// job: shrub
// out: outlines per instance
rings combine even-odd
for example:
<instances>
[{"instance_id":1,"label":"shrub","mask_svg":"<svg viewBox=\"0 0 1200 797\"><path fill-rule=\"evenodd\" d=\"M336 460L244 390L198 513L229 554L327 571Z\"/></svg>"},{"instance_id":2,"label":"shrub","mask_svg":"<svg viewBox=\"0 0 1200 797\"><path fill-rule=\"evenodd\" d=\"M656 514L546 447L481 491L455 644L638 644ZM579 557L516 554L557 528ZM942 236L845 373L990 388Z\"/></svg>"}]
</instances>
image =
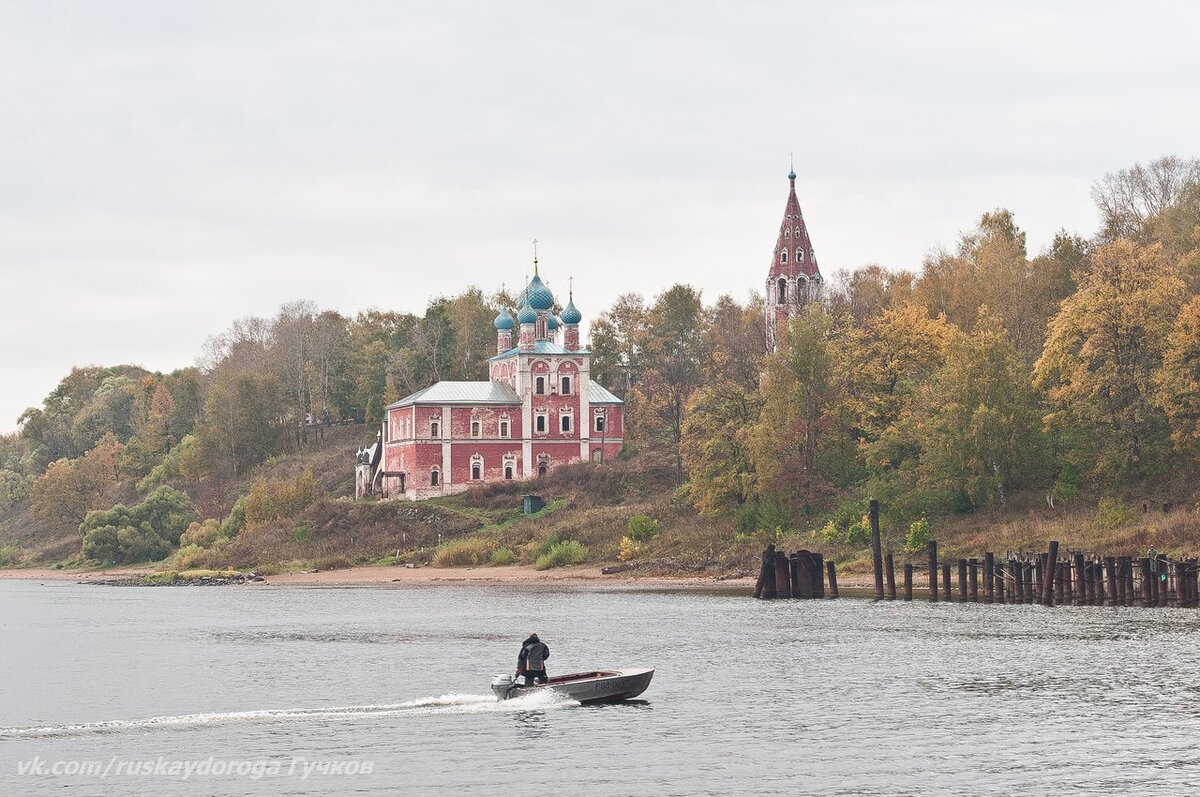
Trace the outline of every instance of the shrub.
<instances>
[{"instance_id":1,"label":"shrub","mask_svg":"<svg viewBox=\"0 0 1200 797\"><path fill-rule=\"evenodd\" d=\"M177 550L172 559L172 566L182 569L190 569L202 566L209 563L209 551L197 544L185 544Z\"/></svg>"},{"instance_id":2,"label":"shrub","mask_svg":"<svg viewBox=\"0 0 1200 797\"><path fill-rule=\"evenodd\" d=\"M544 570L571 564L578 564L586 561L588 554L588 549L577 541L567 540L554 545L543 555L536 560L535 565L536 570Z\"/></svg>"},{"instance_id":3,"label":"shrub","mask_svg":"<svg viewBox=\"0 0 1200 797\"><path fill-rule=\"evenodd\" d=\"M849 526L847 534L847 542L851 545L871 545L871 531L869 517L865 515L860 519Z\"/></svg>"},{"instance_id":4,"label":"shrub","mask_svg":"<svg viewBox=\"0 0 1200 797\"><path fill-rule=\"evenodd\" d=\"M489 562L495 549L495 543L488 539L476 537L468 537L442 543L435 551L431 564L435 567L454 567L482 565Z\"/></svg>"},{"instance_id":5,"label":"shrub","mask_svg":"<svg viewBox=\"0 0 1200 797\"><path fill-rule=\"evenodd\" d=\"M12 546L0 546L0 567L11 567L17 564L20 554L19 550Z\"/></svg>"},{"instance_id":6,"label":"shrub","mask_svg":"<svg viewBox=\"0 0 1200 797\"><path fill-rule=\"evenodd\" d=\"M222 535L231 539L237 536L244 528L246 524L246 508L248 501L248 495L242 495L235 502L228 515L221 524L221 529Z\"/></svg>"},{"instance_id":7,"label":"shrub","mask_svg":"<svg viewBox=\"0 0 1200 797\"><path fill-rule=\"evenodd\" d=\"M207 519L201 522L193 522L183 534L180 539L180 546L194 546L205 548L212 546L219 539L223 539L221 532L221 525L216 519Z\"/></svg>"},{"instance_id":8,"label":"shrub","mask_svg":"<svg viewBox=\"0 0 1200 797\"><path fill-rule=\"evenodd\" d=\"M307 470L289 481L281 480L256 480L252 485L244 508L244 518L247 525L260 525L295 516L312 504L317 498L316 484L311 470Z\"/></svg>"},{"instance_id":9,"label":"shrub","mask_svg":"<svg viewBox=\"0 0 1200 797\"><path fill-rule=\"evenodd\" d=\"M759 527L759 513L756 505L752 503L745 503L738 507L735 514L735 528L738 533L745 534L751 534L757 531Z\"/></svg>"},{"instance_id":10,"label":"shrub","mask_svg":"<svg viewBox=\"0 0 1200 797\"><path fill-rule=\"evenodd\" d=\"M640 543L647 542L657 537L660 532L660 522L643 514L638 514L630 517L627 524L628 536L633 542Z\"/></svg>"},{"instance_id":11,"label":"shrub","mask_svg":"<svg viewBox=\"0 0 1200 797\"><path fill-rule=\"evenodd\" d=\"M925 549L931 538L931 533L929 521L926 518L922 517L911 524L905 540L905 546L908 551L917 551Z\"/></svg>"},{"instance_id":12,"label":"shrub","mask_svg":"<svg viewBox=\"0 0 1200 797\"><path fill-rule=\"evenodd\" d=\"M5 512L28 498L30 489L33 479L12 470L0 469L0 512Z\"/></svg>"},{"instance_id":13,"label":"shrub","mask_svg":"<svg viewBox=\"0 0 1200 797\"><path fill-rule=\"evenodd\" d=\"M147 561L154 561L162 559L170 553L171 544L152 530L142 527L125 527L118 530L117 535L120 554L120 561L124 563L133 563Z\"/></svg>"},{"instance_id":14,"label":"shrub","mask_svg":"<svg viewBox=\"0 0 1200 797\"><path fill-rule=\"evenodd\" d=\"M618 559L622 562L628 562L635 558L640 552L640 546L633 540L629 537L623 536L619 542Z\"/></svg>"},{"instance_id":15,"label":"shrub","mask_svg":"<svg viewBox=\"0 0 1200 797\"><path fill-rule=\"evenodd\" d=\"M513 551L506 547L496 548L491 554L489 561L492 566L504 566L511 565L515 560L515 555Z\"/></svg>"},{"instance_id":16,"label":"shrub","mask_svg":"<svg viewBox=\"0 0 1200 797\"><path fill-rule=\"evenodd\" d=\"M840 530L831 519L820 531L819 534L823 542L830 544L834 544L843 542L843 536Z\"/></svg>"},{"instance_id":17,"label":"shrub","mask_svg":"<svg viewBox=\"0 0 1200 797\"><path fill-rule=\"evenodd\" d=\"M1119 527L1136 519L1138 515L1136 509L1124 503L1120 498L1100 498L1098 503L1096 519L1101 526L1111 529Z\"/></svg>"}]
</instances>

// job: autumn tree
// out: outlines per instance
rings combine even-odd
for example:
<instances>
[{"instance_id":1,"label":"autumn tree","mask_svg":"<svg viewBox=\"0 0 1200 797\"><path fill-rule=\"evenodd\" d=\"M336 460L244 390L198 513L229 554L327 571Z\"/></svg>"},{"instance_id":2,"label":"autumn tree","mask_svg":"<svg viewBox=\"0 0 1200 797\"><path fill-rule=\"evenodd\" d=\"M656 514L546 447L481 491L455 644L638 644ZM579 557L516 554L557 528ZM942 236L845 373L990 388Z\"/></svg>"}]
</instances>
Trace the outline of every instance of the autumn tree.
<instances>
[{"instance_id":1,"label":"autumn tree","mask_svg":"<svg viewBox=\"0 0 1200 797\"><path fill-rule=\"evenodd\" d=\"M1150 220L1177 204L1182 196L1200 182L1200 160L1180 158L1172 155L1162 157L1147 164L1136 163L1131 167L1107 174L1092 186L1092 196L1101 214L1102 220L1101 236L1107 243L1122 238L1140 238L1144 233Z\"/></svg>"},{"instance_id":2,"label":"autumn tree","mask_svg":"<svg viewBox=\"0 0 1200 797\"><path fill-rule=\"evenodd\" d=\"M36 517L48 526L60 532L75 531L90 511L110 506L119 485L119 464L122 446L113 434L104 437L89 451L78 459L64 459L55 461L34 482L30 492L31 506Z\"/></svg>"},{"instance_id":3,"label":"autumn tree","mask_svg":"<svg viewBox=\"0 0 1200 797\"><path fill-rule=\"evenodd\" d=\"M1167 343L1185 296L1184 284L1158 244L1144 248L1126 239L1097 248L1088 266L1077 275L1079 290L1064 301L1050 325L1045 349L1035 368L1036 385L1044 391L1051 410L1045 422L1064 439L1073 462L1079 469L1110 480L1151 472L1166 438L1166 416L1156 402L1155 375L1162 362Z\"/></svg>"},{"instance_id":4,"label":"autumn tree","mask_svg":"<svg viewBox=\"0 0 1200 797\"><path fill-rule=\"evenodd\" d=\"M1192 454L1200 453L1200 296L1194 296L1182 308L1168 337L1161 369L1155 374L1156 404L1166 414L1170 427L1172 440L1178 448Z\"/></svg>"},{"instance_id":5,"label":"autumn tree","mask_svg":"<svg viewBox=\"0 0 1200 797\"><path fill-rule=\"evenodd\" d=\"M597 315L590 325L591 377L605 385L620 397L627 398L640 379L644 368L646 347L649 334L649 312L642 297L634 292L620 296L612 308Z\"/></svg>"}]
</instances>

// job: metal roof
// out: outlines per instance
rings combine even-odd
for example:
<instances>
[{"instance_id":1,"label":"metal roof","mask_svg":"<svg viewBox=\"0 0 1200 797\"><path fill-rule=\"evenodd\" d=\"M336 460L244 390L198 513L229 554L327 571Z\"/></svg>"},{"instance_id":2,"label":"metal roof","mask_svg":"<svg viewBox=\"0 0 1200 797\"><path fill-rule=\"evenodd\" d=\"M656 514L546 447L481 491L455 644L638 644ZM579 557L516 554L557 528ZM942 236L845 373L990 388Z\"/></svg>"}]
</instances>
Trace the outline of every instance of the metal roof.
<instances>
[{"instance_id":1,"label":"metal roof","mask_svg":"<svg viewBox=\"0 0 1200 797\"><path fill-rule=\"evenodd\" d=\"M623 401L605 388L596 382L589 380L589 404L623 404Z\"/></svg>"},{"instance_id":2,"label":"metal roof","mask_svg":"<svg viewBox=\"0 0 1200 797\"><path fill-rule=\"evenodd\" d=\"M535 341L533 349L523 351L516 347L494 356L489 360L501 360L517 354L550 354L573 355L586 355L591 353L587 349L573 350L568 350L561 343L541 340Z\"/></svg>"},{"instance_id":3,"label":"metal roof","mask_svg":"<svg viewBox=\"0 0 1200 797\"><path fill-rule=\"evenodd\" d=\"M442 381L414 393L388 406L389 409L418 404L487 404L520 405L520 399L516 392L505 383L488 381L480 382L452 381Z\"/></svg>"}]
</instances>

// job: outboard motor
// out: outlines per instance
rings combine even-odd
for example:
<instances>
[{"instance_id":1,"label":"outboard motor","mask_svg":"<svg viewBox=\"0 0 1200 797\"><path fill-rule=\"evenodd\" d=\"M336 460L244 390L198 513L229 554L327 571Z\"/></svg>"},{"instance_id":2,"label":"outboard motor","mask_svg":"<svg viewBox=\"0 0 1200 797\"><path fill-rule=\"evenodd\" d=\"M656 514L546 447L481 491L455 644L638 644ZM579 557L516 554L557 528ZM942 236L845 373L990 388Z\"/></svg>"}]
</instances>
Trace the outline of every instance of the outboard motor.
<instances>
[{"instance_id":1,"label":"outboard motor","mask_svg":"<svg viewBox=\"0 0 1200 797\"><path fill-rule=\"evenodd\" d=\"M513 675L496 675L491 683L491 688L499 700L506 700L515 686Z\"/></svg>"}]
</instances>

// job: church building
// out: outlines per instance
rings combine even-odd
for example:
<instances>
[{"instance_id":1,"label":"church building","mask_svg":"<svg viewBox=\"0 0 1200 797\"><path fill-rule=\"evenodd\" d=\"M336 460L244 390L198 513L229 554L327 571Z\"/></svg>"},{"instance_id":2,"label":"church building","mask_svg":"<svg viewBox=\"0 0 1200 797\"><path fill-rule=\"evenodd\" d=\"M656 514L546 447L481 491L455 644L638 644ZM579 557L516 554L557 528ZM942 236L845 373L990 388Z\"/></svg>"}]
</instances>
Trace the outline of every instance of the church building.
<instances>
[{"instance_id":1,"label":"church building","mask_svg":"<svg viewBox=\"0 0 1200 797\"><path fill-rule=\"evenodd\" d=\"M583 317L570 297L560 316L555 314L555 297L539 276L535 257L535 275L519 298L520 306L515 319L506 307L496 316L497 354L488 360L489 380L477 382L441 381L387 406L381 438L382 448L377 469L367 485L383 497L416 500L459 492L475 485L504 480L538 478L561 464L585 460L600 461L619 455L623 444L623 401L589 377L590 352L580 343L579 325Z\"/></svg>"},{"instance_id":2,"label":"church building","mask_svg":"<svg viewBox=\"0 0 1200 797\"><path fill-rule=\"evenodd\" d=\"M790 188L765 287L765 306L767 339L770 351L776 351L781 333L789 318L799 313L800 309L818 296L822 281L810 235L802 214L795 188L796 175L793 169L788 175Z\"/></svg>"}]
</instances>

